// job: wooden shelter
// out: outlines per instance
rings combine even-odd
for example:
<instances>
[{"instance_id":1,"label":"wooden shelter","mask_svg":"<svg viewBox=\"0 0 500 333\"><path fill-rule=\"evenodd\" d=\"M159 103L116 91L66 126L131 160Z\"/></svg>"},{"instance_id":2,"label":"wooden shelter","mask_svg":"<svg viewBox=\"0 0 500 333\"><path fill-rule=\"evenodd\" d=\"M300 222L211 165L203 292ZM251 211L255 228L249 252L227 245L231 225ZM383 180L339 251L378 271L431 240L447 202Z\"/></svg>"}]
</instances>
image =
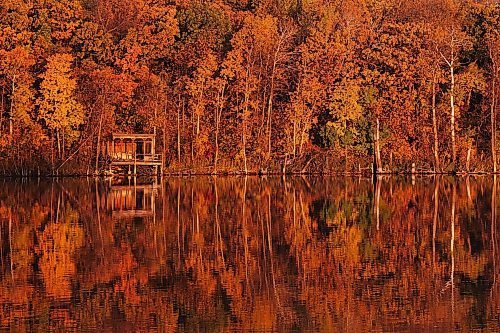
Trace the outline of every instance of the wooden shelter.
<instances>
[{"instance_id":1,"label":"wooden shelter","mask_svg":"<svg viewBox=\"0 0 500 333\"><path fill-rule=\"evenodd\" d=\"M156 174L159 166L162 167L162 159L160 154L156 154L156 141L155 134L112 134L112 137L104 143L103 151L105 152L106 163L111 171L114 168L127 168L130 174L133 168L133 174L137 174L137 167L154 167Z\"/></svg>"}]
</instances>

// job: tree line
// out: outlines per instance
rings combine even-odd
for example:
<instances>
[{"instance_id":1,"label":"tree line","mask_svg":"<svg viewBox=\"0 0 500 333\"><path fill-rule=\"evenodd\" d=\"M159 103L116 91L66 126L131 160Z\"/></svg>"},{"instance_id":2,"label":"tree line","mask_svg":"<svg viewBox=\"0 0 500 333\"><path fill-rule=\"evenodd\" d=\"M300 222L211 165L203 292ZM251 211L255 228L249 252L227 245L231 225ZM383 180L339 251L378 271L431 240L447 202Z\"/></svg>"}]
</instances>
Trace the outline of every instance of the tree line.
<instances>
[{"instance_id":1,"label":"tree line","mask_svg":"<svg viewBox=\"0 0 500 333\"><path fill-rule=\"evenodd\" d=\"M411 169L440 172L469 171L498 171L497 123L500 34L500 5L495 1L436 0L409 1L375 0L328 1L324 0L174 0L4 0L0 5L0 168L3 174L93 172L103 140L113 132L157 133L166 171L215 172L324 172L337 171L354 172L373 167L378 172L397 172Z\"/></svg>"}]
</instances>

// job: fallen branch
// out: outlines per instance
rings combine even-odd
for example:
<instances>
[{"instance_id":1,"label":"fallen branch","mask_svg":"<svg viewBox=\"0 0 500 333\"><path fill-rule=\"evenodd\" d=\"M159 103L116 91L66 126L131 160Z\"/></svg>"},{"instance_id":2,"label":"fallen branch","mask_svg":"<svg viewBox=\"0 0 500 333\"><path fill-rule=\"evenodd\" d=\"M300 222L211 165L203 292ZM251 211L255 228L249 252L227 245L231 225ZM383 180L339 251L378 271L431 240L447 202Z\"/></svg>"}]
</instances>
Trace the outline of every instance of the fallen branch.
<instances>
[{"instance_id":1,"label":"fallen branch","mask_svg":"<svg viewBox=\"0 0 500 333\"><path fill-rule=\"evenodd\" d=\"M94 137L95 132L95 128L87 138L83 140L77 149L64 161L54 170L53 169L53 174L55 170L57 173L62 166L63 166L77 154L78 152L89 139Z\"/></svg>"},{"instance_id":2,"label":"fallen branch","mask_svg":"<svg viewBox=\"0 0 500 333\"><path fill-rule=\"evenodd\" d=\"M309 165L316 157L316 155L314 155L308 160L303 168L300 173L305 173L306 170Z\"/></svg>"}]
</instances>

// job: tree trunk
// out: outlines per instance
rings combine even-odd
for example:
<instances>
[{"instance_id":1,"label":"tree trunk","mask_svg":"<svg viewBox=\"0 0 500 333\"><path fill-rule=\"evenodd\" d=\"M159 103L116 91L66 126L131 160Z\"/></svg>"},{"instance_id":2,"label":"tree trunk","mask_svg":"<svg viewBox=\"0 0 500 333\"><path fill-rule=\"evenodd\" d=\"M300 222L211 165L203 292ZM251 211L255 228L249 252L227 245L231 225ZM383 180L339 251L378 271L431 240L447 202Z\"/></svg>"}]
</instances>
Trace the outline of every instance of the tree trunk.
<instances>
[{"instance_id":1,"label":"tree trunk","mask_svg":"<svg viewBox=\"0 0 500 333\"><path fill-rule=\"evenodd\" d=\"M192 127L191 134L191 166L193 167L194 160L194 156L195 134L196 136L195 129L195 121L194 114L192 111L191 116L191 129Z\"/></svg>"},{"instance_id":2,"label":"tree trunk","mask_svg":"<svg viewBox=\"0 0 500 333\"><path fill-rule=\"evenodd\" d=\"M246 120L248 113L248 108L250 96L250 92L249 81L250 71L248 66L247 69L247 78L245 86L244 104L243 108L242 123L242 148L244 163L244 171L246 176L248 173L247 161L246 150Z\"/></svg>"},{"instance_id":3,"label":"tree trunk","mask_svg":"<svg viewBox=\"0 0 500 333\"><path fill-rule=\"evenodd\" d=\"M491 148L492 152L493 172L496 173L497 171L497 154L496 133L496 109L495 111L496 103L496 93L495 89L496 79L496 75L495 75L492 82L492 86L491 109Z\"/></svg>"},{"instance_id":4,"label":"tree trunk","mask_svg":"<svg viewBox=\"0 0 500 333\"><path fill-rule=\"evenodd\" d=\"M193 162L195 153L197 155L199 154L198 150L197 150L199 143L200 128L201 108L203 102L204 94L204 82L202 82L196 110L196 125L194 125L194 114L192 118L194 128L193 130L195 133L194 138L195 136L194 144L192 139L192 147L191 152L192 164Z\"/></svg>"},{"instance_id":5,"label":"tree trunk","mask_svg":"<svg viewBox=\"0 0 500 333\"><path fill-rule=\"evenodd\" d=\"M9 119L9 135L12 136L13 132L13 121L14 103L15 84L15 75L12 80L12 88L11 101Z\"/></svg>"},{"instance_id":6,"label":"tree trunk","mask_svg":"<svg viewBox=\"0 0 500 333\"><path fill-rule=\"evenodd\" d=\"M1 103L0 120L0 134L3 130L3 120L5 109L4 110L5 104L5 95L4 97L5 92L5 88L3 86L2 88L1 99Z\"/></svg>"},{"instance_id":7,"label":"tree trunk","mask_svg":"<svg viewBox=\"0 0 500 333\"><path fill-rule=\"evenodd\" d=\"M63 127L61 135L62 137L62 158L64 161L65 157L65 132Z\"/></svg>"},{"instance_id":8,"label":"tree trunk","mask_svg":"<svg viewBox=\"0 0 500 333\"><path fill-rule=\"evenodd\" d=\"M450 105L451 111L450 118L451 136L452 152L452 156L453 170L455 171L457 167L456 162L457 164L457 151L456 147L455 126L455 104L454 100L455 96L454 97L455 83L454 66L451 62L450 71L451 82L450 93Z\"/></svg>"},{"instance_id":9,"label":"tree trunk","mask_svg":"<svg viewBox=\"0 0 500 333\"><path fill-rule=\"evenodd\" d=\"M58 158L61 158L61 142L60 138L59 129L56 129L57 144L58 152Z\"/></svg>"},{"instance_id":10,"label":"tree trunk","mask_svg":"<svg viewBox=\"0 0 500 333\"><path fill-rule=\"evenodd\" d=\"M55 165L54 160L54 136L52 132L51 139L51 162L52 176L54 173L54 163Z\"/></svg>"},{"instance_id":11,"label":"tree trunk","mask_svg":"<svg viewBox=\"0 0 500 333\"><path fill-rule=\"evenodd\" d=\"M196 139L200 138L199 137L200 129L200 116L201 115L197 114L196 127Z\"/></svg>"},{"instance_id":12,"label":"tree trunk","mask_svg":"<svg viewBox=\"0 0 500 333\"><path fill-rule=\"evenodd\" d=\"M276 69L278 64L278 56L281 50L280 44L279 44L274 54L272 70L271 75L271 81L269 95L268 103L267 122L268 145L268 161L271 157L272 149L272 130L271 132L272 126L272 114L274 94L275 78Z\"/></svg>"},{"instance_id":13,"label":"tree trunk","mask_svg":"<svg viewBox=\"0 0 500 333\"><path fill-rule=\"evenodd\" d=\"M376 173L382 173L383 171L381 159L380 144L380 122L378 116L376 119L376 126L374 138L375 158L375 169Z\"/></svg>"},{"instance_id":14,"label":"tree trunk","mask_svg":"<svg viewBox=\"0 0 500 333\"><path fill-rule=\"evenodd\" d=\"M98 167L100 151L101 137L102 126L103 116L103 110L101 110L101 114L100 115L98 132L96 150L95 169L95 174L98 174L99 170L99 165Z\"/></svg>"},{"instance_id":15,"label":"tree trunk","mask_svg":"<svg viewBox=\"0 0 500 333\"><path fill-rule=\"evenodd\" d=\"M177 155L179 166L181 162L181 142L180 123L180 117L181 105L179 105L177 112Z\"/></svg>"},{"instance_id":16,"label":"tree trunk","mask_svg":"<svg viewBox=\"0 0 500 333\"><path fill-rule=\"evenodd\" d=\"M246 110L245 112L246 108L245 106L242 122L242 148L244 163L244 169L245 175L248 174L247 160L246 151Z\"/></svg>"},{"instance_id":17,"label":"tree trunk","mask_svg":"<svg viewBox=\"0 0 500 333\"><path fill-rule=\"evenodd\" d=\"M438 50L440 55L443 59L447 65L450 71L449 73L450 77L450 131L452 151L452 159L451 164L453 171L457 171L457 149L456 145L455 124L456 121L455 116L455 72L456 58L457 60L456 53L457 41L455 33L455 29L456 28L452 27L449 44L450 52L448 59L442 52Z\"/></svg>"},{"instance_id":18,"label":"tree trunk","mask_svg":"<svg viewBox=\"0 0 500 333\"><path fill-rule=\"evenodd\" d=\"M439 143L437 123L436 99L436 80L434 75L432 85L432 121L433 125L434 145L434 172L436 173L440 172L439 148Z\"/></svg>"},{"instance_id":19,"label":"tree trunk","mask_svg":"<svg viewBox=\"0 0 500 333\"><path fill-rule=\"evenodd\" d=\"M296 129L297 125L296 124L296 120L294 116L293 125L293 141L292 150L293 156L295 159L296 155Z\"/></svg>"},{"instance_id":20,"label":"tree trunk","mask_svg":"<svg viewBox=\"0 0 500 333\"><path fill-rule=\"evenodd\" d=\"M306 127L303 123L302 129L300 131L300 140L298 153L300 157L301 153L302 155L303 150L304 138L306 134Z\"/></svg>"},{"instance_id":21,"label":"tree trunk","mask_svg":"<svg viewBox=\"0 0 500 333\"><path fill-rule=\"evenodd\" d=\"M201 88L198 103L197 111L196 130L196 139L198 139L200 131L200 117L201 119L200 112L201 112L200 107L202 104L204 96L204 81L201 86Z\"/></svg>"},{"instance_id":22,"label":"tree trunk","mask_svg":"<svg viewBox=\"0 0 500 333\"><path fill-rule=\"evenodd\" d=\"M273 101L274 77L274 73L271 80L272 81L271 86L271 90L269 96L268 105L267 120L267 124L268 144L268 157L267 155L268 161L271 157L272 146L271 142L272 132L271 134L272 122L272 118L271 120L272 115Z\"/></svg>"},{"instance_id":23,"label":"tree trunk","mask_svg":"<svg viewBox=\"0 0 500 333\"><path fill-rule=\"evenodd\" d=\"M215 142L215 148L214 165L213 174L217 174L217 167L219 150L218 137L218 125L219 127L218 120L217 121L216 125Z\"/></svg>"},{"instance_id":24,"label":"tree trunk","mask_svg":"<svg viewBox=\"0 0 500 333\"><path fill-rule=\"evenodd\" d=\"M469 144L467 152L466 167L466 171L469 172L470 172L470 161L472 149L472 141L470 141Z\"/></svg>"},{"instance_id":25,"label":"tree trunk","mask_svg":"<svg viewBox=\"0 0 500 333\"><path fill-rule=\"evenodd\" d=\"M167 144L167 104L165 104L164 110L163 129L163 143L162 160L161 167L162 167L160 175L163 177L164 170L166 162Z\"/></svg>"},{"instance_id":26,"label":"tree trunk","mask_svg":"<svg viewBox=\"0 0 500 333\"><path fill-rule=\"evenodd\" d=\"M392 172L393 172L393 153L391 150L390 154L389 163L389 171Z\"/></svg>"},{"instance_id":27,"label":"tree trunk","mask_svg":"<svg viewBox=\"0 0 500 333\"><path fill-rule=\"evenodd\" d=\"M345 175L349 174L348 173L348 147L346 143L344 145L345 164Z\"/></svg>"},{"instance_id":28,"label":"tree trunk","mask_svg":"<svg viewBox=\"0 0 500 333\"><path fill-rule=\"evenodd\" d=\"M225 89L225 84L223 84L219 96L218 106L216 110L216 121L215 142L215 152L214 165L214 169L213 174L217 173L217 167L219 151L219 136L220 122L223 108L223 104Z\"/></svg>"}]
</instances>

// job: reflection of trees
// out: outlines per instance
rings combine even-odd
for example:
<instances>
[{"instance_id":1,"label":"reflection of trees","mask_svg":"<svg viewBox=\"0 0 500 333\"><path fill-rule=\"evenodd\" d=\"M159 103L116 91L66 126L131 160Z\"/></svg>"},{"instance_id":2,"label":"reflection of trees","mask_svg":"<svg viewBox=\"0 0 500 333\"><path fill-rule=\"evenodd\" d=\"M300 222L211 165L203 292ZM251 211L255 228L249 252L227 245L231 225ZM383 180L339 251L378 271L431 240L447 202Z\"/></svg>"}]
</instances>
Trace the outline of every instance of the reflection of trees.
<instances>
[{"instance_id":1,"label":"reflection of trees","mask_svg":"<svg viewBox=\"0 0 500 333\"><path fill-rule=\"evenodd\" d=\"M447 178L417 180L414 185L395 179L378 179L374 185L368 180L307 178L244 178L167 179L157 197L155 215L150 217L113 218L107 204L109 188L103 183L67 180L37 186L14 183L0 187L0 283L0 325L34 325L39 329L69 327L132 330L142 327L159 327L164 331L223 330L252 329L264 331L311 327L317 330L420 329L436 325L440 328L467 330L472 325L498 325L499 300L496 256L496 185L488 179L469 179L467 183ZM34 315L46 318L34 324L28 320Z\"/></svg>"}]
</instances>

